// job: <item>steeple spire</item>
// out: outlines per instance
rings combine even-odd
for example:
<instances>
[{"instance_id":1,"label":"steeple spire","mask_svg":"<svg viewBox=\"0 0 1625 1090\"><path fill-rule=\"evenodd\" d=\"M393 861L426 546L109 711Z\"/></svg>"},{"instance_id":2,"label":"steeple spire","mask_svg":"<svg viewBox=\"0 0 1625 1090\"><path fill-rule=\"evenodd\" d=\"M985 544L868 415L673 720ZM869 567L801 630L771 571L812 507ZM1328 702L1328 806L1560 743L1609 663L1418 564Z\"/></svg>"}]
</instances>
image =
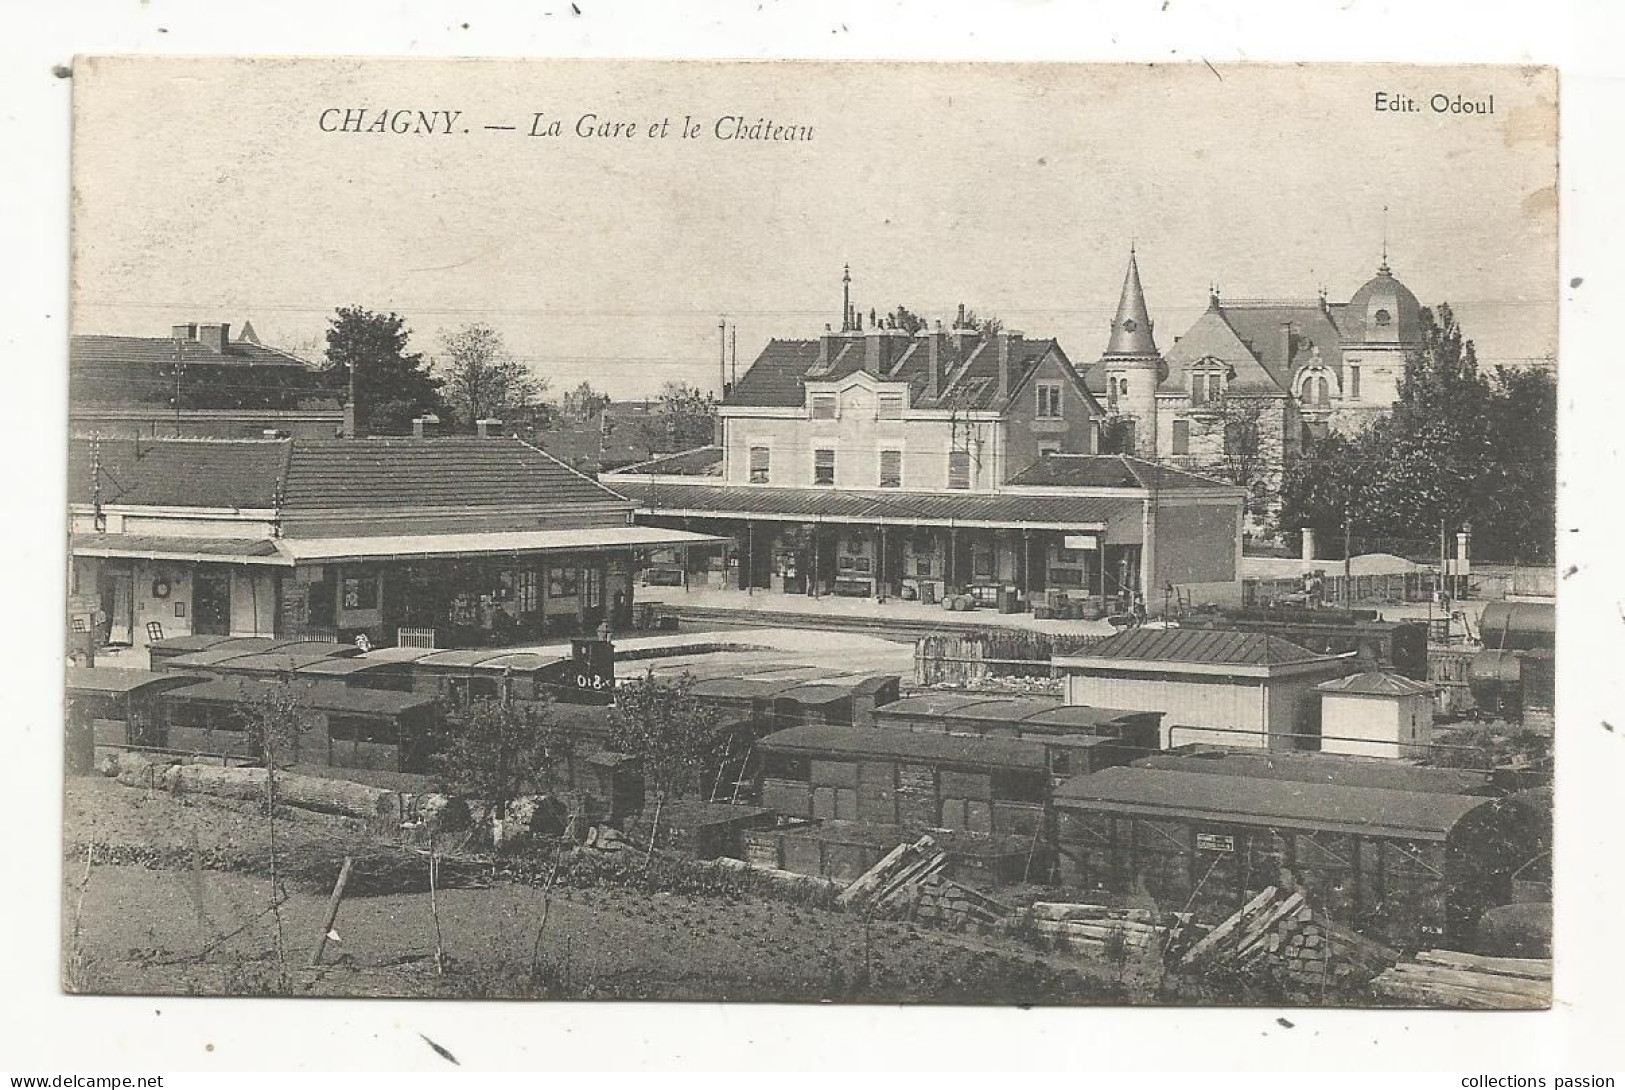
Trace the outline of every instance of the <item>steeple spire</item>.
<instances>
[{"instance_id":1,"label":"steeple spire","mask_svg":"<svg viewBox=\"0 0 1625 1090\"><path fill-rule=\"evenodd\" d=\"M852 327L852 308L850 298L850 285L851 281L850 270L850 265L846 263L843 267L843 309L842 332L849 332Z\"/></svg>"},{"instance_id":2,"label":"steeple spire","mask_svg":"<svg viewBox=\"0 0 1625 1090\"><path fill-rule=\"evenodd\" d=\"M1111 326L1111 331L1106 353L1107 357L1158 357L1158 352L1138 270L1136 252L1131 244L1130 258L1117 310Z\"/></svg>"},{"instance_id":3,"label":"steeple spire","mask_svg":"<svg viewBox=\"0 0 1625 1090\"><path fill-rule=\"evenodd\" d=\"M1382 257L1378 272L1379 276L1388 276L1392 274L1388 258L1388 206L1384 205L1382 210L1383 214L1382 227L1382 243L1381 247Z\"/></svg>"}]
</instances>

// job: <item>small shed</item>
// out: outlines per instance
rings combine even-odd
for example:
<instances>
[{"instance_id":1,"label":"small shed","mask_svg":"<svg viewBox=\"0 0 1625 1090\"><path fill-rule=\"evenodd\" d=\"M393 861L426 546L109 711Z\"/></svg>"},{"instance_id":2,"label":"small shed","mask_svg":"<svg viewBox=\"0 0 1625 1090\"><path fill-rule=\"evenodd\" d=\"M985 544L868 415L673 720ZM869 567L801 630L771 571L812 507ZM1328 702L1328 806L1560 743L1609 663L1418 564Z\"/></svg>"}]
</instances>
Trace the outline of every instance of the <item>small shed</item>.
<instances>
[{"instance_id":1,"label":"small shed","mask_svg":"<svg viewBox=\"0 0 1625 1090\"><path fill-rule=\"evenodd\" d=\"M1385 758L1426 758L1432 739L1433 709L1436 687L1398 675L1374 670L1325 681L1316 687L1321 695L1321 752Z\"/></svg>"},{"instance_id":2,"label":"small shed","mask_svg":"<svg viewBox=\"0 0 1625 1090\"><path fill-rule=\"evenodd\" d=\"M1051 662L1065 677L1066 703L1161 712L1165 717L1163 748L1190 742L1206 742L1277 750L1316 749L1321 728L1319 684L1353 671L1353 657L1318 654L1277 636L1254 632L1141 628L1112 635L1076 655L1055 657Z\"/></svg>"}]
</instances>

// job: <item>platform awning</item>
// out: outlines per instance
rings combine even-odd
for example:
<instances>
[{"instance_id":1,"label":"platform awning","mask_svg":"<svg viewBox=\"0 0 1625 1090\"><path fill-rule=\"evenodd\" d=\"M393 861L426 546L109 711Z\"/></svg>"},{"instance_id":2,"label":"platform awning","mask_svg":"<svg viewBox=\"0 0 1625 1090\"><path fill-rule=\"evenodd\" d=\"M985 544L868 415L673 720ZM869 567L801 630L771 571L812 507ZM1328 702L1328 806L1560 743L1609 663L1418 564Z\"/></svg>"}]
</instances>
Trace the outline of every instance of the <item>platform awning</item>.
<instances>
[{"instance_id":1,"label":"platform awning","mask_svg":"<svg viewBox=\"0 0 1625 1090\"><path fill-rule=\"evenodd\" d=\"M183 561L289 567L295 562L281 553L273 540L266 538L222 538L121 534L75 534L71 542L72 556L81 557Z\"/></svg>"},{"instance_id":2,"label":"platform awning","mask_svg":"<svg viewBox=\"0 0 1625 1090\"><path fill-rule=\"evenodd\" d=\"M605 481L638 504L638 512L656 516L957 528L1024 529L1106 535L1109 544L1138 544L1142 535L1143 502L1139 498L1002 493L921 492L699 484L614 478Z\"/></svg>"},{"instance_id":3,"label":"platform awning","mask_svg":"<svg viewBox=\"0 0 1625 1090\"><path fill-rule=\"evenodd\" d=\"M697 533L643 526L607 526L565 530L552 530L382 536L281 538L275 544L291 563L485 556L719 545L726 544L728 539Z\"/></svg>"}]
</instances>

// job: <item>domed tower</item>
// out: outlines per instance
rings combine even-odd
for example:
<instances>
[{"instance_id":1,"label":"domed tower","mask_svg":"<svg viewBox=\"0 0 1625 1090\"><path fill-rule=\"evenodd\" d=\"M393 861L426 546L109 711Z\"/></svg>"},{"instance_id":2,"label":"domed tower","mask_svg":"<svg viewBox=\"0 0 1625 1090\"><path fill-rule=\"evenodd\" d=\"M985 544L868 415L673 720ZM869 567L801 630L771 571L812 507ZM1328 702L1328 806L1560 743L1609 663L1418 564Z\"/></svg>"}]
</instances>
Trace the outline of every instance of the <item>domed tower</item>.
<instances>
[{"instance_id":1,"label":"domed tower","mask_svg":"<svg viewBox=\"0 0 1625 1090\"><path fill-rule=\"evenodd\" d=\"M1392 273L1385 253L1376 275L1359 288L1337 317L1343 366L1342 401L1344 409L1382 411L1390 408L1398 396L1398 386L1404 372L1407 356L1422 347L1421 307L1415 295Z\"/></svg>"},{"instance_id":2,"label":"domed tower","mask_svg":"<svg viewBox=\"0 0 1625 1090\"><path fill-rule=\"evenodd\" d=\"M1129 263L1106 349L1100 361L1107 377L1109 406L1119 415L1133 421L1133 453L1143 458L1156 459L1157 453L1156 389L1166 374L1166 368L1154 339L1154 324L1149 317L1134 250L1131 246Z\"/></svg>"}]
</instances>

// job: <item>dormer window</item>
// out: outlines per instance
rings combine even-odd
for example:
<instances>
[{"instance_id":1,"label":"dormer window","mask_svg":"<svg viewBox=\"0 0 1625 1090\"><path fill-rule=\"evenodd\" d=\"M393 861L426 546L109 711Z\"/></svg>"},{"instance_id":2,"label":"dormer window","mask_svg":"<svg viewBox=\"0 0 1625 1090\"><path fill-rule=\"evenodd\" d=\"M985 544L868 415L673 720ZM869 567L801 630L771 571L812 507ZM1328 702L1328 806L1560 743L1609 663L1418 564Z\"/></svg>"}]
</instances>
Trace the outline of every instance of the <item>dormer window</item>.
<instances>
[{"instance_id":1,"label":"dormer window","mask_svg":"<svg viewBox=\"0 0 1625 1090\"><path fill-rule=\"evenodd\" d=\"M1219 401L1222 397L1228 369L1218 359L1205 358L1193 366L1190 375L1191 400L1193 405L1200 405Z\"/></svg>"},{"instance_id":2,"label":"dormer window","mask_svg":"<svg viewBox=\"0 0 1625 1090\"><path fill-rule=\"evenodd\" d=\"M838 397L834 394L813 394L810 399L811 418L816 420L823 419L836 419L838 411Z\"/></svg>"},{"instance_id":3,"label":"dormer window","mask_svg":"<svg viewBox=\"0 0 1625 1090\"><path fill-rule=\"evenodd\" d=\"M883 392L877 395L876 410L876 419L887 420L901 420L904 414L905 400L903 394L894 392Z\"/></svg>"},{"instance_id":4,"label":"dormer window","mask_svg":"<svg viewBox=\"0 0 1625 1090\"><path fill-rule=\"evenodd\" d=\"M1392 314L1386 309L1378 309L1374 316L1376 324L1380 326L1386 326L1392 323Z\"/></svg>"}]
</instances>

